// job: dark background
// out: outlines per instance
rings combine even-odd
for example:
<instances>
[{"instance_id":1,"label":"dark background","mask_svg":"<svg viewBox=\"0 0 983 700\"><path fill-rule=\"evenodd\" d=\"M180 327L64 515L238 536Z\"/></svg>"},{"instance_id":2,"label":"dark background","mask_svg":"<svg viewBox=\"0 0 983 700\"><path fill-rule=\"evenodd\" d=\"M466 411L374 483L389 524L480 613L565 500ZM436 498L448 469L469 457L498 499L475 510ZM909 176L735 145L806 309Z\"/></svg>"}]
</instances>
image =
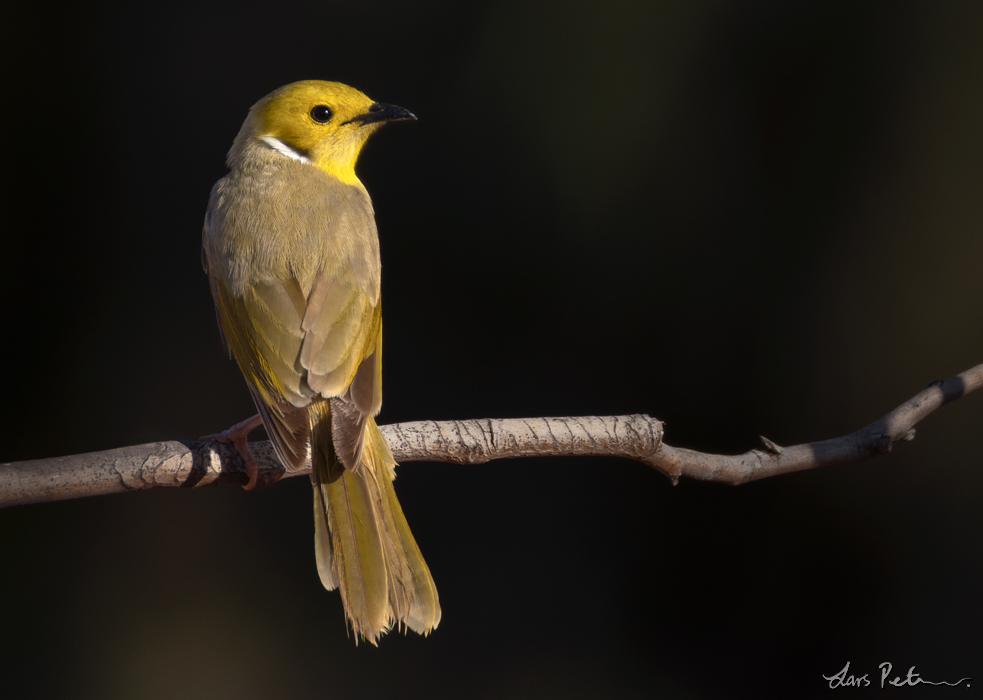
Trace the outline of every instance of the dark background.
<instances>
[{"instance_id":1,"label":"dark background","mask_svg":"<svg viewBox=\"0 0 983 700\"><path fill-rule=\"evenodd\" d=\"M223 357L199 253L201 223L211 186L249 106L273 88L301 78L337 79L418 114L419 122L388 127L368 145L358 169L376 204L385 274L385 423L424 419L648 413L666 421L668 443L709 451L743 453L763 434L784 445L855 431L936 380L983 362L983 175L983 5L971 2L433 2L198 2L4 5L2 335L4 378L0 459L25 460L214 433L253 412L238 369ZM740 487L669 480L635 462L595 459L514 460L475 467L403 464L396 489L439 588L444 619L429 639L390 633L377 649L347 638L339 595L323 592L314 568L309 484L295 478L254 494L235 488L138 493L0 510L0 695L70 698L717 698L870 694L966 697L983 681L980 597L983 396L972 395L929 417L914 441L870 462L776 478ZM877 689L881 661L937 681L973 677L974 689ZM823 680L849 662L872 686L831 691Z\"/></svg>"}]
</instances>

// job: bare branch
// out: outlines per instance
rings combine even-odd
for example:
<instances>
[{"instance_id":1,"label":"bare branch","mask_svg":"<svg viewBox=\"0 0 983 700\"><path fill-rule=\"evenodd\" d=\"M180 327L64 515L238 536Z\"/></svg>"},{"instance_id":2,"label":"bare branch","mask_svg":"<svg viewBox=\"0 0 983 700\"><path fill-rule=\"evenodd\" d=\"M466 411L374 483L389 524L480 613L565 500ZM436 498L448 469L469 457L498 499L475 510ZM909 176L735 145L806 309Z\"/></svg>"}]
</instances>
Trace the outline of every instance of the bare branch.
<instances>
[{"instance_id":1,"label":"bare branch","mask_svg":"<svg viewBox=\"0 0 983 700\"><path fill-rule=\"evenodd\" d=\"M637 460L657 469L676 482L681 477L735 484L818 467L853 463L891 450L893 442L913 440L915 425L936 409L983 386L983 364L945 380L936 382L883 417L849 436L784 448L762 436L762 448L733 456L709 454L663 444L663 423L646 415L591 417L425 421L381 426L398 462L427 461L476 464L502 458L552 456L614 456ZM0 507L144 489L247 483L244 463L231 445L211 442L168 441L85 454L0 465ZM250 450L260 468L260 484L270 484L282 477L309 474L310 466L286 475L268 441L250 443Z\"/></svg>"}]
</instances>

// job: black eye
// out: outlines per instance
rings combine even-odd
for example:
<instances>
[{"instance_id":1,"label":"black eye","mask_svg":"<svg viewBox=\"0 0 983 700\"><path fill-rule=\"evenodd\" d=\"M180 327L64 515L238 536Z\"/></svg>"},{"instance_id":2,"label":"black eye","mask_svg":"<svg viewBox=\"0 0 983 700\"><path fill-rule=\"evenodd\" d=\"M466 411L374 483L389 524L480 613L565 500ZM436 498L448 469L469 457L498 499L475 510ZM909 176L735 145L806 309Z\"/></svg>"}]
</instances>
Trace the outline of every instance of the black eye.
<instances>
[{"instance_id":1,"label":"black eye","mask_svg":"<svg viewBox=\"0 0 983 700\"><path fill-rule=\"evenodd\" d=\"M319 123L326 123L332 118L333 114L331 109L325 105L317 105L310 110L310 117Z\"/></svg>"}]
</instances>

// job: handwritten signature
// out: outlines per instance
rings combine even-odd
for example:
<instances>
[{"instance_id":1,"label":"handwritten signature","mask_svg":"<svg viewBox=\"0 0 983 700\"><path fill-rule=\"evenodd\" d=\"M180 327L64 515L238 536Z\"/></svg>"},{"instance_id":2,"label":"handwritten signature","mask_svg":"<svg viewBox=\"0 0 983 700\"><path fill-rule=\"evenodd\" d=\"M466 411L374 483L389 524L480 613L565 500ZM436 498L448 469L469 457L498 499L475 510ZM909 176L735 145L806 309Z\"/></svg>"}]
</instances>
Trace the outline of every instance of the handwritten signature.
<instances>
[{"instance_id":1,"label":"handwritten signature","mask_svg":"<svg viewBox=\"0 0 983 700\"><path fill-rule=\"evenodd\" d=\"M884 662L878 665L880 672L880 687L884 688L886 684L897 687L914 686L921 684L953 686L958 686L964 684L968 688L971 682L971 678L962 678L955 682L943 681L928 681L915 672L915 665L909 668L906 677L897 676L890 678L894 667L888 662ZM842 687L864 687L872 685L868 674L856 675L850 673L850 662L848 661L844 667L832 676L822 676L829 684L830 689Z\"/></svg>"}]
</instances>

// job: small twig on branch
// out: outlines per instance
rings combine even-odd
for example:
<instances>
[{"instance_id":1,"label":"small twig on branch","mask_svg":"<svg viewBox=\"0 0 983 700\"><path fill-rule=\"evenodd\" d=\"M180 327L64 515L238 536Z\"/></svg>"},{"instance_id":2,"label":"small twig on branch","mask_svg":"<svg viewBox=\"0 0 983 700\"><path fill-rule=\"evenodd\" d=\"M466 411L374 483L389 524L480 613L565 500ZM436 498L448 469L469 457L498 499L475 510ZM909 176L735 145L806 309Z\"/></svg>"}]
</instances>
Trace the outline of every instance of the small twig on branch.
<instances>
[{"instance_id":1,"label":"small twig on branch","mask_svg":"<svg viewBox=\"0 0 983 700\"><path fill-rule=\"evenodd\" d=\"M479 464L496 459L544 456L611 456L635 459L657 469L676 482L681 477L738 484L771 476L825 466L853 463L890 450L894 442L914 439L914 426L934 410L983 386L983 364L948 379L936 382L883 417L849 436L784 448L762 436L763 447L735 456L709 454L663 444L663 423L646 415L591 417L425 421L381 426L398 462L421 461ZM203 486L213 484L244 484L247 479L243 462L231 444L169 441L65 457L0 464L0 507L152 488ZM250 443L250 449L260 468L260 483L271 483L282 477L309 474L309 467L285 475L268 441Z\"/></svg>"}]
</instances>

